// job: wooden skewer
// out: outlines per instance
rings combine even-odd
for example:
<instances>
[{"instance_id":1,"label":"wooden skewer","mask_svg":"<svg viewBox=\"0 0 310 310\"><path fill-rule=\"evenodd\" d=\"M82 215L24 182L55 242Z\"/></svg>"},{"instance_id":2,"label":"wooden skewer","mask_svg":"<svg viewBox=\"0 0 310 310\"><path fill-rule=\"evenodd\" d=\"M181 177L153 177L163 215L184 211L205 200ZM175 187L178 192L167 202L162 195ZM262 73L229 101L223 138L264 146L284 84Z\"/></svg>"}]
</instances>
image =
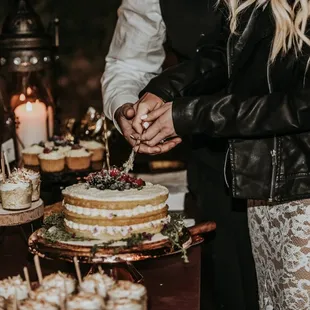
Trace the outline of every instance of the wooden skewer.
<instances>
[{"instance_id":1,"label":"wooden skewer","mask_svg":"<svg viewBox=\"0 0 310 310\"><path fill-rule=\"evenodd\" d=\"M3 152L1 152L1 165L2 175L3 181L4 183L6 179L5 168L5 164Z\"/></svg>"},{"instance_id":2,"label":"wooden skewer","mask_svg":"<svg viewBox=\"0 0 310 310\"><path fill-rule=\"evenodd\" d=\"M110 170L110 154L109 147L108 136L107 123L105 115L104 114L102 115L103 119L103 124L104 134L105 146L106 162L107 170Z\"/></svg>"},{"instance_id":3,"label":"wooden skewer","mask_svg":"<svg viewBox=\"0 0 310 310\"><path fill-rule=\"evenodd\" d=\"M6 152L2 152L4 153L4 159L7 169L9 178L11 175L11 171L7 157L7 153Z\"/></svg>"},{"instance_id":4,"label":"wooden skewer","mask_svg":"<svg viewBox=\"0 0 310 310\"><path fill-rule=\"evenodd\" d=\"M30 279L28 269L29 268L25 267L23 269L25 279L27 283L29 293L31 291L32 291Z\"/></svg>"},{"instance_id":5,"label":"wooden skewer","mask_svg":"<svg viewBox=\"0 0 310 310\"><path fill-rule=\"evenodd\" d=\"M16 289L14 286L14 290L13 303L13 308L14 310L18 310L18 306L17 297Z\"/></svg>"},{"instance_id":6,"label":"wooden skewer","mask_svg":"<svg viewBox=\"0 0 310 310\"><path fill-rule=\"evenodd\" d=\"M82 280L81 273L77 257L76 256L73 258L75 267L78 280L80 286L82 282Z\"/></svg>"},{"instance_id":7,"label":"wooden skewer","mask_svg":"<svg viewBox=\"0 0 310 310\"><path fill-rule=\"evenodd\" d=\"M98 265L98 270L101 275L105 273L104 272L101 265Z\"/></svg>"},{"instance_id":8,"label":"wooden skewer","mask_svg":"<svg viewBox=\"0 0 310 310\"><path fill-rule=\"evenodd\" d=\"M40 286L42 283L43 279L42 272L39 259L38 255L35 255L34 258L35 267L39 282Z\"/></svg>"}]
</instances>

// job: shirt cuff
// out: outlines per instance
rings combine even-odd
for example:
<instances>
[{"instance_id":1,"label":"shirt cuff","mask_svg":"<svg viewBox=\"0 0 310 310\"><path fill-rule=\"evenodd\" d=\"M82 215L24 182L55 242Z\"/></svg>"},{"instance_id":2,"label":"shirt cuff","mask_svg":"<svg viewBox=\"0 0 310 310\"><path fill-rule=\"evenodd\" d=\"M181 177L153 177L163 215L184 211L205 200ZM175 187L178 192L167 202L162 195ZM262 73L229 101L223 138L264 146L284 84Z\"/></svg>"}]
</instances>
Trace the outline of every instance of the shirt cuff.
<instances>
[{"instance_id":1,"label":"shirt cuff","mask_svg":"<svg viewBox=\"0 0 310 310\"><path fill-rule=\"evenodd\" d=\"M127 94L129 95L120 95L116 97L111 105L111 112L112 118L114 125L121 134L123 134L115 118L115 114L118 108L127 103L135 103L138 101L138 97L133 95Z\"/></svg>"}]
</instances>

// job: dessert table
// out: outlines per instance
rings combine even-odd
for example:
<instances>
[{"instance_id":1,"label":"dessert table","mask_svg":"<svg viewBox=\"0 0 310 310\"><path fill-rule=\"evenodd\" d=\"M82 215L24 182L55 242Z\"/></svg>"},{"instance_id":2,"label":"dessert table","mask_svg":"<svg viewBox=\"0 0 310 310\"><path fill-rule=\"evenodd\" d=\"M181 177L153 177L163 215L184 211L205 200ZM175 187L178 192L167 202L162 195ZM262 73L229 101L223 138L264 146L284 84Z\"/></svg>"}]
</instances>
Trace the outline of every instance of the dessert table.
<instances>
[{"instance_id":1,"label":"dessert table","mask_svg":"<svg viewBox=\"0 0 310 310\"><path fill-rule=\"evenodd\" d=\"M143 275L150 302L149 310L164 310L168 309L189 310L199 310L200 304L200 270L201 258L200 256L201 250L199 245L189 249L188 253L190 263L184 264L180 255L176 255L168 256L157 259L142 261L134 264L138 271ZM24 266L28 266L31 280L36 282L35 270L32 258L28 256L28 251L27 247L14 227L12 227L10 233L6 235L4 242L0 246L0 266L5 266L5 268L0 268L0 279L20 273L21 275ZM63 261L53 261L41 259L41 263L43 274L48 274L59 270L70 273L74 273L74 265Z\"/></svg>"}]
</instances>

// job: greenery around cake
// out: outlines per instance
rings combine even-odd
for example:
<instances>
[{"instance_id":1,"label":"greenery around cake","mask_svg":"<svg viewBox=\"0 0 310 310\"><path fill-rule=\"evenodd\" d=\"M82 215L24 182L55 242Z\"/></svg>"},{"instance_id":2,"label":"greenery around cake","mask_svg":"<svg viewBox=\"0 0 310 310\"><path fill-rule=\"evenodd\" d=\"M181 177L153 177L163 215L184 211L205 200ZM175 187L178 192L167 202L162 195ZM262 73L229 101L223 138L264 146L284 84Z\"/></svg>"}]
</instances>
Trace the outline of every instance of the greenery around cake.
<instances>
[{"instance_id":1,"label":"greenery around cake","mask_svg":"<svg viewBox=\"0 0 310 310\"><path fill-rule=\"evenodd\" d=\"M52 243L64 241L85 241L96 240L93 239L78 237L74 234L67 232L65 228L64 219L64 212L57 212L59 213L54 213L44 219L42 230L43 236L47 241ZM186 249L183 245L190 238L188 231L185 227L183 217L178 214L171 214L169 222L163 226L161 233L168 238L175 250L181 251L184 262L189 262ZM115 254L123 248L128 248L141 245L143 242L152 240L153 234L146 233L141 233L133 234L128 238L115 241L104 242L100 242L92 247L91 251L94 256L99 248L106 248L115 242L124 241L126 245L119 247L115 247Z\"/></svg>"},{"instance_id":2,"label":"greenery around cake","mask_svg":"<svg viewBox=\"0 0 310 310\"><path fill-rule=\"evenodd\" d=\"M104 169L98 172L91 173L86 177L86 181L90 187L96 188L100 190L110 189L111 190L117 190L121 191L131 189L142 189L145 183L141 178L136 178L124 172L125 171L121 168L114 167L109 170Z\"/></svg>"}]
</instances>

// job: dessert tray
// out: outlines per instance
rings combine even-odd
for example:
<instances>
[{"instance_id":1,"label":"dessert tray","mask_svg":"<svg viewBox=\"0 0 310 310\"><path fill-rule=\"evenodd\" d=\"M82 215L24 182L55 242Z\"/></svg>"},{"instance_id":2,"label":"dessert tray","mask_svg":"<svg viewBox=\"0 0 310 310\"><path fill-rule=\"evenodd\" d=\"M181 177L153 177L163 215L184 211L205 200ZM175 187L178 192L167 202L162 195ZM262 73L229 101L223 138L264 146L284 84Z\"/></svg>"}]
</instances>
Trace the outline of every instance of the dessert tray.
<instances>
[{"instance_id":1,"label":"dessert tray","mask_svg":"<svg viewBox=\"0 0 310 310\"><path fill-rule=\"evenodd\" d=\"M82 263L99 264L104 263L112 263L131 262L160 257L184 252L184 250L201 243L204 240L201 234L213 231L216 227L215 222L205 222L189 228L185 228L182 234L182 240L180 240L182 247L175 246L167 237L160 234L154 235L151 240L144 241L138 245L129 246L121 242L113 243L108 245L100 244L100 240L74 241L76 240L66 241L51 241L45 238L42 229L35 231L29 238L28 243L30 252L46 259L59 259L72 262L74 257L78 257L79 261ZM60 203L46 208L45 217L55 212L61 212L62 207Z\"/></svg>"}]
</instances>

